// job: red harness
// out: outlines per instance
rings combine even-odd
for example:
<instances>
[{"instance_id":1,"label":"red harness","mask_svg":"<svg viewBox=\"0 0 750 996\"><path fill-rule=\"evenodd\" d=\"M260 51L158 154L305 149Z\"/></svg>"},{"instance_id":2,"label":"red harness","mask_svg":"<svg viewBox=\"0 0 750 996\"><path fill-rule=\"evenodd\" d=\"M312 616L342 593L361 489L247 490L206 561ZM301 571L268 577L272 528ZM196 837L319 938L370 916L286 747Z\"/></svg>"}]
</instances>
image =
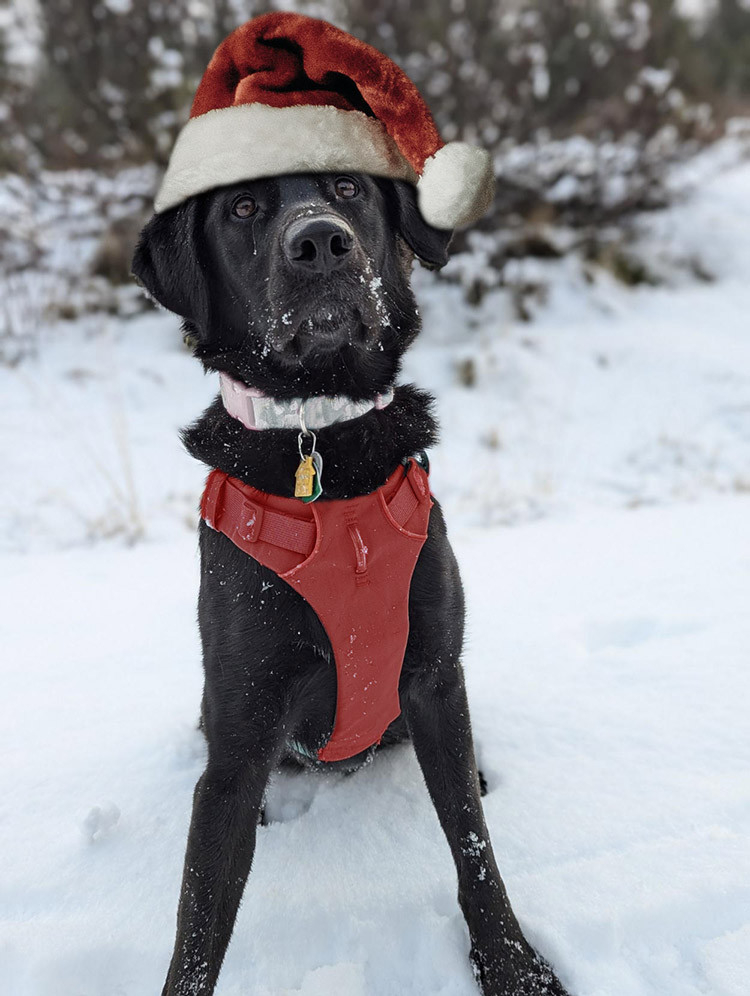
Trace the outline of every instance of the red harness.
<instances>
[{"instance_id":1,"label":"red harness","mask_svg":"<svg viewBox=\"0 0 750 996\"><path fill-rule=\"evenodd\" d=\"M334 729L326 745L316 753L321 761L344 760L379 742L388 725L400 715L398 686L409 629L408 600L412 573L426 537L431 504L428 476L413 458L406 468L400 465L379 489L367 495L345 500L322 500L312 504L264 493L216 469L209 475L201 504L201 515L211 527L227 536L240 549L274 572L313 607L331 642L337 671L337 699Z\"/></svg>"}]
</instances>

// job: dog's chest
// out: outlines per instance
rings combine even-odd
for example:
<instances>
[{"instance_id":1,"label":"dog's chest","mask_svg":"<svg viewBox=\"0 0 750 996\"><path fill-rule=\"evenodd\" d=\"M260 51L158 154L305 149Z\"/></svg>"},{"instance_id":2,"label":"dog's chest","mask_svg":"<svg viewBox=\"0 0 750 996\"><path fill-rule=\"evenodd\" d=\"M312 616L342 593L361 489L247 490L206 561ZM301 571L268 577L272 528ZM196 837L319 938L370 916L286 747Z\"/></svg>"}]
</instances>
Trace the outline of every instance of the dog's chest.
<instances>
[{"instance_id":1,"label":"dog's chest","mask_svg":"<svg viewBox=\"0 0 750 996\"><path fill-rule=\"evenodd\" d=\"M398 686L409 629L408 605L411 576L426 536L431 504L427 475L414 460L405 468L400 466L378 491L354 499L305 505L293 500L266 495L216 470L209 476L201 507L203 519L256 561L271 570L313 608L330 641L336 665L337 692L335 723L329 740L316 754L321 761L345 761L376 743L400 712Z\"/></svg>"}]
</instances>

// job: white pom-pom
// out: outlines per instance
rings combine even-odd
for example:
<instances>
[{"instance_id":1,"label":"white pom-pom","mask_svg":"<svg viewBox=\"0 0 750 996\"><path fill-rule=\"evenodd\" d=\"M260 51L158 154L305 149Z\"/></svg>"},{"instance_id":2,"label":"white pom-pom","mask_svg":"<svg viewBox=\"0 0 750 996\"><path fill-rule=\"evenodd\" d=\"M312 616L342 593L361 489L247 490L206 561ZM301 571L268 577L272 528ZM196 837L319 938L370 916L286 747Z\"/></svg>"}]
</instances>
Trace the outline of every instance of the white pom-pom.
<instances>
[{"instance_id":1,"label":"white pom-pom","mask_svg":"<svg viewBox=\"0 0 750 996\"><path fill-rule=\"evenodd\" d=\"M494 195L495 181L491 156L487 150L461 142L449 142L427 160L417 186L419 207L424 219L435 228L450 229L466 226L478 220L485 212L491 203Z\"/></svg>"}]
</instances>

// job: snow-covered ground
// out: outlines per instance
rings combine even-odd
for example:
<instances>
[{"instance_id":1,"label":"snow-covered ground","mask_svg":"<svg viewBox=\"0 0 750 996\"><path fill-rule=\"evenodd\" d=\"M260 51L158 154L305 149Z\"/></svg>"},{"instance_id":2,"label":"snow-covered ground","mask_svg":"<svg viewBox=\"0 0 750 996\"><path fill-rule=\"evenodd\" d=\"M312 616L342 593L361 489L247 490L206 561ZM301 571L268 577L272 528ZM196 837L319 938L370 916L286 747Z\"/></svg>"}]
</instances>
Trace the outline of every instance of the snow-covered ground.
<instances>
[{"instance_id":1,"label":"snow-covered ground","mask_svg":"<svg viewBox=\"0 0 750 996\"><path fill-rule=\"evenodd\" d=\"M491 785L485 806L501 870L523 926L576 996L747 996L750 965L750 745L747 729L750 561L750 164L724 162L718 149L690 167L700 184L684 204L639 220L641 252L666 284L629 291L571 255L557 262L521 261L519 279L549 287L530 324L517 322L505 291L490 291L476 310L464 305L460 289L417 276L426 330L404 374L436 392L444 439L432 454L434 489L444 503L469 595L469 635L465 661L480 761ZM198 576L194 512L204 473L182 452L175 429L195 416L217 389L183 350L174 318L152 313L131 318L83 319L48 331L39 359L0 370L2 694L0 701L0 990L10 996L148 996L159 992L168 960L192 789L204 759L195 727L202 679L194 610ZM274 784L268 809L277 821L260 831L255 864L218 991L219 996L474 996L466 933L455 899L455 872L409 746L385 754L355 777L286 775ZM688 279L682 258L713 281Z\"/></svg>"}]
</instances>

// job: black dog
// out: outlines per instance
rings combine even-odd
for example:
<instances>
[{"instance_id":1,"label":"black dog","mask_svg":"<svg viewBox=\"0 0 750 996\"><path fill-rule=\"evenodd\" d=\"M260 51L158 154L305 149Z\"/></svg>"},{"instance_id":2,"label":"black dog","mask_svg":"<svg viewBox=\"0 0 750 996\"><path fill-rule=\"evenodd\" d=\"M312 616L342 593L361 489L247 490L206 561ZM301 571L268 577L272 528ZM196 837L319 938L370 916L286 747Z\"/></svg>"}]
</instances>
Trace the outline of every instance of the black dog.
<instances>
[{"instance_id":1,"label":"black dog","mask_svg":"<svg viewBox=\"0 0 750 996\"><path fill-rule=\"evenodd\" d=\"M153 218L143 231L133 264L134 275L157 301L183 318L186 340L207 369L223 372L278 399L343 394L354 400L371 399L394 384L402 355L419 330L419 318L408 280L413 257L434 268L446 263L450 233L428 227L420 216L410 184L364 176L298 175L254 181L211 191ZM269 774L283 760L321 766L308 757L332 732L336 699L336 673L328 638L310 605L273 573L201 521L202 575L198 610L206 673L201 723L208 743L208 764L196 787L179 909L176 944L163 993L169 996L213 994L253 856L255 837ZM437 502L411 584L409 603L410 631L399 689L402 714L387 730L382 746L410 738L457 868L459 902L469 928L475 974L486 996L565 996L564 988L523 937L498 872L484 819L461 665L464 607L458 570ZM324 501L374 492L404 459L432 445L437 434L429 396L411 386L400 386L389 406L319 431L318 447L325 457ZM191 455L264 491L291 497L298 458L296 430L282 428L251 432L227 414L218 398L183 437ZM352 769L369 757L367 753L340 764Z\"/></svg>"}]
</instances>

